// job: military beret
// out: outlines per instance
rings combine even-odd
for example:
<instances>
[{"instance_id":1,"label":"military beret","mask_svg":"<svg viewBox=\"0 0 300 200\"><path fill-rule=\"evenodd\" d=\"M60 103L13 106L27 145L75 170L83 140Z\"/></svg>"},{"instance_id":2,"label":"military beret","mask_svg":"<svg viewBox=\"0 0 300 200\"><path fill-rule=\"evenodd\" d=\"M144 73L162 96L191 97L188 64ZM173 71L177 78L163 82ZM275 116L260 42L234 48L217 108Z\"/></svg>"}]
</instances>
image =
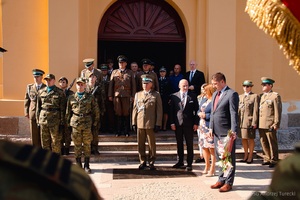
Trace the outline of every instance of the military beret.
<instances>
[{"instance_id":1,"label":"military beret","mask_svg":"<svg viewBox=\"0 0 300 200\"><path fill-rule=\"evenodd\" d=\"M167 71L165 67L163 66L162 66L159 71L161 72L162 71L166 72Z\"/></svg>"},{"instance_id":2,"label":"military beret","mask_svg":"<svg viewBox=\"0 0 300 200\"><path fill-rule=\"evenodd\" d=\"M272 79L267 77L263 77L261 78L262 84L269 84L274 85L272 84L276 82Z\"/></svg>"},{"instance_id":3,"label":"military beret","mask_svg":"<svg viewBox=\"0 0 300 200\"><path fill-rule=\"evenodd\" d=\"M65 80L66 82L67 83L68 83L68 79L65 77L60 77L58 81L60 82L61 81Z\"/></svg>"},{"instance_id":4,"label":"military beret","mask_svg":"<svg viewBox=\"0 0 300 200\"><path fill-rule=\"evenodd\" d=\"M245 86L253 86L253 84L251 80L245 80L242 85Z\"/></svg>"},{"instance_id":5,"label":"military beret","mask_svg":"<svg viewBox=\"0 0 300 200\"><path fill-rule=\"evenodd\" d=\"M147 83L152 82L152 79L150 75L149 74L145 74L141 76L142 81L143 83Z\"/></svg>"},{"instance_id":6,"label":"military beret","mask_svg":"<svg viewBox=\"0 0 300 200\"><path fill-rule=\"evenodd\" d=\"M86 58L88 59L84 59L83 62L84 64L85 62L85 67L87 67L87 68L91 66L94 62L95 59L91 58Z\"/></svg>"},{"instance_id":7,"label":"military beret","mask_svg":"<svg viewBox=\"0 0 300 200\"><path fill-rule=\"evenodd\" d=\"M141 65L148 64L150 65L152 63L150 59L144 58L146 59L142 59L141 63L143 64Z\"/></svg>"},{"instance_id":8,"label":"military beret","mask_svg":"<svg viewBox=\"0 0 300 200\"><path fill-rule=\"evenodd\" d=\"M122 55L121 55L117 57L118 62L127 62L127 60L126 56Z\"/></svg>"},{"instance_id":9,"label":"military beret","mask_svg":"<svg viewBox=\"0 0 300 200\"><path fill-rule=\"evenodd\" d=\"M54 79L55 81L55 76L52 74L48 74L44 77L45 81L47 79Z\"/></svg>"},{"instance_id":10,"label":"military beret","mask_svg":"<svg viewBox=\"0 0 300 200\"><path fill-rule=\"evenodd\" d=\"M81 77L80 77L76 79L76 83L86 83L86 82L85 78Z\"/></svg>"},{"instance_id":11,"label":"military beret","mask_svg":"<svg viewBox=\"0 0 300 200\"><path fill-rule=\"evenodd\" d=\"M108 70L108 66L106 64L102 64L100 67L100 70Z\"/></svg>"},{"instance_id":12,"label":"military beret","mask_svg":"<svg viewBox=\"0 0 300 200\"><path fill-rule=\"evenodd\" d=\"M38 69L33 69L32 72L34 76L41 76L46 73L42 70Z\"/></svg>"}]
</instances>

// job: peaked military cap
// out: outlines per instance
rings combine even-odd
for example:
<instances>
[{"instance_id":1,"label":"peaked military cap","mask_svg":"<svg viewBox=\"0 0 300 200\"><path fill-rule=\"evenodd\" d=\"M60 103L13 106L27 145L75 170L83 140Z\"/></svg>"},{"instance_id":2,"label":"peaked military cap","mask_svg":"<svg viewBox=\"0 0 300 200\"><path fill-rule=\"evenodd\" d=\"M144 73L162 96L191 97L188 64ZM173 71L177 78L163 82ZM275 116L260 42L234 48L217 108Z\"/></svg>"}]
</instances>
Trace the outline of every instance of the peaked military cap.
<instances>
[{"instance_id":1,"label":"peaked military cap","mask_svg":"<svg viewBox=\"0 0 300 200\"><path fill-rule=\"evenodd\" d=\"M82 61L85 63L85 67L87 67L87 68L91 66L94 62L95 59L91 58L87 58Z\"/></svg>"},{"instance_id":2,"label":"peaked military cap","mask_svg":"<svg viewBox=\"0 0 300 200\"><path fill-rule=\"evenodd\" d=\"M118 62L127 62L127 57L123 55L119 55L117 58Z\"/></svg>"},{"instance_id":3,"label":"peaked military cap","mask_svg":"<svg viewBox=\"0 0 300 200\"><path fill-rule=\"evenodd\" d=\"M162 66L159 71L161 72L162 71L166 72L167 71L165 67L163 66Z\"/></svg>"},{"instance_id":4,"label":"peaked military cap","mask_svg":"<svg viewBox=\"0 0 300 200\"><path fill-rule=\"evenodd\" d=\"M245 80L242 85L245 86L253 86L253 84L251 80Z\"/></svg>"},{"instance_id":5,"label":"peaked military cap","mask_svg":"<svg viewBox=\"0 0 300 200\"><path fill-rule=\"evenodd\" d=\"M100 70L108 70L108 66L106 64L102 64L100 67Z\"/></svg>"},{"instance_id":6,"label":"peaked military cap","mask_svg":"<svg viewBox=\"0 0 300 200\"><path fill-rule=\"evenodd\" d=\"M86 83L86 82L85 78L81 77L80 77L76 79L76 83Z\"/></svg>"},{"instance_id":7,"label":"peaked military cap","mask_svg":"<svg viewBox=\"0 0 300 200\"><path fill-rule=\"evenodd\" d=\"M52 74L48 74L43 78L46 79L55 79L55 76Z\"/></svg>"},{"instance_id":8,"label":"peaked military cap","mask_svg":"<svg viewBox=\"0 0 300 200\"><path fill-rule=\"evenodd\" d=\"M145 74L141 76L142 81L143 83L147 83L152 82L152 79L150 75L149 74Z\"/></svg>"},{"instance_id":9,"label":"peaked military cap","mask_svg":"<svg viewBox=\"0 0 300 200\"><path fill-rule=\"evenodd\" d=\"M146 59L142 59L141 63L143 64L141 65L147 64L151 65L151 63L152 63L150 59L144 58Z\"/></svg>"},{"instance_id":10,"label":"peaked military cap","mask_svg":"<svg viewBox=\"0 0 300 200\"><path fill-rule=\"evenodd\" d=\"M34 76L41 76L45 74L46 73L42 70L38 69L33 69L32 72Z\"/></svg>"},{"instance_id":11,"label":"peaked military cap","mask_svg":"<svg viewBox=\"0 0 300 200\"><path fill-rule=\"evenodd\" d=\"M272 79L268 77L263 77L261 78L262 84L269 84L274 85L272 84L276 82Z\"/></svg>"}]
</instances>

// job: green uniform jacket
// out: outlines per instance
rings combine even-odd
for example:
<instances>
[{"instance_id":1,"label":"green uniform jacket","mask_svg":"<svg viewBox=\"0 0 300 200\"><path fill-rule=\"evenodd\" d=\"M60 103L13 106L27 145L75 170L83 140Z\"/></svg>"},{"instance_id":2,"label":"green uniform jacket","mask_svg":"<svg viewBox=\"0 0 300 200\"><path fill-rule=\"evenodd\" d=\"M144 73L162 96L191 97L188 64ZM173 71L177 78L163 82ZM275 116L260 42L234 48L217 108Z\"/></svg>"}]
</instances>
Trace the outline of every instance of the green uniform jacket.
<instances>
[{"instance_id":1,"label":"green uniform jacket","mask_svg":"<svg viewBox=\"0 0 300 200\"><path fill-rule=\"evenodd\" d=\"M55 86L52 91L51 90L48 94L47 90L47 86L41 90L40 91L40 95L38 96L37 107L36 117L38 125L39 124L43 124L43 125L47 124L49 126L61 124L62 126L64 123L65 107L66 97L64 91L59 88Z\"/></svg>"},{"instance_id":2,"label":"green uniform jacket","mask_svg":"<svg viewBox=\"0 0 300 200\"><path fill-rule=\"evenodd\" d=\"M70 96L69 97L67 103L66 115L66 119L67 125L81 129L91 129L92 125L97 126L100 117L98 104L95 100L94 96L92 94L88 93L85 92L82 97L83 98L79 98L78 94L76 93Z\"/></svg>"},{"instance_id":3,"label":"green uniform jacket","mask_svg":"<svg viewBox=\"0 0 300 200\"><path fill-rule=\"evenodd\" d=\"M238 112L240 121L240 128L244 128L245 129L250 128L253 126L258 126L258 117L259 99L259 95L252 93L251 93L246 96L244 95L246 94L239 95L239 100L240 98L239 104L239 108Z\"/></svg>"},{"instance_id":4,"label":"green uniform jacket","mask_svg":"<svg viewBox=\"0 0 300 200\"><path fill-rule=\"evenodd\" d=\"M36 88L35 84L28 84L26 88L25 98L24 103L24 112L25 116L28 115L29 115L29 119L34 120L36 120L36 111L37 97L39 93L42 89L46 87L46 85L44 84L42 84L40 89L39 92Z\"/></svg>"}]
</instances>

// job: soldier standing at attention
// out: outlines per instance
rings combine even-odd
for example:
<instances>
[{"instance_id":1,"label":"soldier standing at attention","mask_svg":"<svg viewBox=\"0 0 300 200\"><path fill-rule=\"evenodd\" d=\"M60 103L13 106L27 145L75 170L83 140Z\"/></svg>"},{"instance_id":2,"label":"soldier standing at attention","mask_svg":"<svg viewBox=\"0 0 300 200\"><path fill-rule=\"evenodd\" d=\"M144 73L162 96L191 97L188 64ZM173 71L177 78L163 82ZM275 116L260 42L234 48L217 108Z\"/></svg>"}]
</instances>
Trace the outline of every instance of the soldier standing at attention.
<instances>
[{"instance_id":1,"label":"soldier standing at attention","mask_svg":"<svg viewBox=\"0 0 300 200\"><path fill-rule=\"evenodd\" d=\"M36 112L37 123L40 125L41 131L42 148L44 149L51 150L56 153L61 154L61 143L62 137L59 132L59 128L63 128L64 122L65 106L66 98L64 93L62 90L55 86L55 76L52 74L47 74L45 78L47 87L43 88L40 92L37 103L37 114Z\"/></svg>"},{"instance_id":2,"label":"soldier standing at attention","mask_svg":"<svg viewBox=\"0 0 300 200\"><path fill-rule=\"evenodd\" d=\"M99 115L100 117L98 105L93 95L89 93L85 92L86 83L84 78L81 77L76 80L76 86L77 92L69 97L67 102L66 117L67 126L72 127L72 139L74 143L75 156L77 165L82 168L82 164L81 157L83 153L84 159L84 169L87 173L91 173L91 170L89 166L91 151L91 144L93 137L91 130L98 126L99 120Z\"/></svg>"},{"instance_id":3,"label":"soldier standing at attention","mask_svg":"<svg viewBox=\"0 0 300 200\"><path fill-rule=\"evenodd\" d=\"M104 88L102 84L97 82L97 77L92 73L91 72L88 76L88 81L86 85L85 91L93 95L98 106L100 114L103 115L104 112L106 108L105 107L105 93ZM98 118L97 126L95 126L92 128L92 132L93 138L91 144L91 153L95 155L99 155L100 154L98 150L98 141L99 143L98 135L100 127L100 119ZM92 118L95 119L97 118Z\"/></svg>"},{"instance_id":4,"label":"soldier standing at attention","mask_svg":"<svg viewBox=\"0 0 300 200\"><path fill-rule=\"evenodd\" d=\"M64 155L69 155L69 151L71 142L71 129L70 131L65 123L63 128L60 129L60 134L62 135L61 148L61 154ZM75 79L74 80L71 84L72 85L68 86L68 79L65 77L61 77L58 82L59 82L59 88L62 89L66 96L66 100L71 95L75 93L71 90L70 90L74 83ZM64 106L66 110L66 101L64 105Z\"/></svg>"},{"instance_id":5,"label":"soldier standing at attention","mask_svg":"<svg viewBox=\"0 0 300 200\"><path fill-rule=\"evenodd\" d=\"M110 80L108 95L111 102L113 100L115 113L117 118L117 130L116 135L117 137L121 135L122 131L127 138L129 136L130 106L130 102L132 101L136 91L136 84L132 70L126 69L127 62L127 58L123 55L119 55L117 59L119 64L119 69L113 70Z\"/></svg>"},{"instance_id":6,"label":"soldier standing at attention","mask_svg":"<svg viewBox=\"0 0 300 200\"><path fill-rule=\"evenodd\" d=\"M24 107L25 117L27 117L30 121L30 128L32 143L32 145L41 146L41 140L40 129L37 125L36 118L36 107L37 97L39 93L39 90L45 88L46 86L42 81L43 77L44 71L43 71L39 69L34 69L32 70L34 81L34 83L30 84L27 85L25 96Z\"/></svg>"},{"instance_id":7,"label":"soldier standing at attention","mask_svg":"<svg viewBox=\"0 0 300 200\"><path fill-rule=\"evenodd\" d=\"M260 97L259 116L259 128L260 140L264 154L264 160L262 165L267 165L271 168L275 167L278 161L278 150L277 131L280 127L282 108L281 96L277 93L272 91L273 85L275 82L273 79L265 77L261 77L262 83L261 82L263 94L262 93Z\"/></svg>"},{"instance_id":8,"label":"soldier standing at attention","mask_svg":"<svg viewBox=\"0 0 300 200\"><path fill-rule=\"evenodd\" d=\"M148 159L150 170L155 170L154 164L156 157L156 150L155 135L154 133L158 132L161 126L162 122L162 101L159 92L152 89L152 79L150 75L143 75L142 77L143 91L136 93L133 107L132 120L132 130L137 131L137 135L139 158L140 162L139 169L142 170L147 166L146 162L147 162L146 152L145 154L146 147L145 143L147 136L149 147L149 161Z\"/></svg>"},{"instance_id":9,"label":"soldier standing at attention","mask_svg":"<svg viewBox=\"0 0 300 200\"><path fill-rule=\"evenodd\" d=\"M92 58L86 58L88 59L84 59L83 62L85 65L85 69L82 70L80 76L81 77L85 78L87 80L90 74L92 73L97 77L97 81L99 84L102 80L102 74L100 70L95 68L94 65L94 59Z\"/></svg>"}]
</instances>

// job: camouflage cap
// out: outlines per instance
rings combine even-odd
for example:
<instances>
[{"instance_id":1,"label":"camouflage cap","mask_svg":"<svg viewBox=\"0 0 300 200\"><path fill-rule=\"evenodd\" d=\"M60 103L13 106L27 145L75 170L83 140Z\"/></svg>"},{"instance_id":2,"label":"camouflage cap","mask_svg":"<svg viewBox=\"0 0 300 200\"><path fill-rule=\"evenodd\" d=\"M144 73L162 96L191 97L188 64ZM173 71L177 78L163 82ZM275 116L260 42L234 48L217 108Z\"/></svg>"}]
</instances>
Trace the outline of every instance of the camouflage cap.
<instances>
[{"instance_id":1,"label":"camouflage cap","mask_svg":"<svg viewBox=\"0 0 300 200\"><path fill-rule=\"evenodd\" d=\"M80 77L76 79L76 83L86 83L86 79L82 77Z\"/></svg>"},{"instance_id":2,"label":"camouflage cap","mask_svg":"<svg viewBox=\"0 0 300 200\"><path fill-rule=\"evenodd\" d=\"M48 80L54 79L55 81L55 76L52 74L47 74L44 78L45 80L50 79Z\"/></svg>"},{"instance_id":3,"label":"camouflage cap","mask_svg":"<svg viewBox=\"0 0 300 200\"><path fill-rule=\"evenodd\" d=\"M67 84L68 83L68 79L67 78L63 76L64 77L60 77L58 81L59 81L59 82L64 80L64 82L65 80Z\"/></svg>"}]
</instances>

